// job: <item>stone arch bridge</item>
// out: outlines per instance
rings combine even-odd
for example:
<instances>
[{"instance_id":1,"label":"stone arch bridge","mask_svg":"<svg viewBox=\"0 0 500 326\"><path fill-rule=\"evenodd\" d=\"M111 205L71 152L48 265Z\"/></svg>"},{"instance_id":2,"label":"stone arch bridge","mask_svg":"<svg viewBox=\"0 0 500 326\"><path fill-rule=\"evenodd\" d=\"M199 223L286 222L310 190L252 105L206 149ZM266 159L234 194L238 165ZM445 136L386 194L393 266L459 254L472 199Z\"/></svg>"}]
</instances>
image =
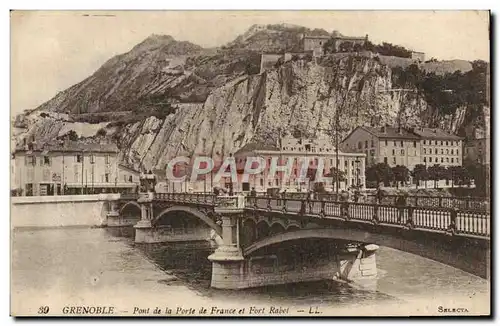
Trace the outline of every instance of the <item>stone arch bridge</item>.
<instances>
[{"instance_id":1,"label":"stone arch bridge","mask_svg":"<svg viewBox=\"0 0 500 326\"><path fill-rule=\"evenodd\" d=\"M335 278L363 283L375 279L377 274L375 254L378 246L385 246L419 255L466 271L485 278L489 278L490 236L490 213L486 211L464 210L436 207L395 207L390 205L294 199L283 200L266 197L217 197L210 194L169 193L145 194L123 196L109 205L108 226L134 225L136 243L188 241L211 241L217 249L208 258L212 263L212 287L234 289L266 285Z\"/></svg>"}]
</instances>

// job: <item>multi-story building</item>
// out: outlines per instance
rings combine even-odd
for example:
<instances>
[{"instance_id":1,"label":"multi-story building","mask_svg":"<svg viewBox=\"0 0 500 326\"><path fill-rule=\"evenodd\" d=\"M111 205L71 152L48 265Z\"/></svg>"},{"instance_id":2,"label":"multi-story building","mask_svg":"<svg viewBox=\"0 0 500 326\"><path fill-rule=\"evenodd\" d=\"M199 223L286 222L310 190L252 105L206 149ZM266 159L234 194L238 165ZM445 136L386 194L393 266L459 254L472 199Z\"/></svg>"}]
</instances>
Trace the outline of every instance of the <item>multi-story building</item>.
<instances>
[{"instance_id":1,"label":"multi-story building","mask_svg":"<svg viewBox=\"0 0 500 326\"><path fill-rule=\"evenodd\" d=\"M417 135L403 128L384 126L380 128L360 126L354 129L341 143L341 148L345 151L357 152L366 154L367 167L379 163L386 163L390 166L402 165L406 166L411 170L415 165L420 164L420 147L421 149L420 139Z\"/></svg>"},{"instance_id":2,"label":"multi-story building","mask_svg":"<svg viewBox=\"0 0 500 326\"><path fill-rule=\"evenodd\" d=\"M390 166L403 165L407 167L411 170L418 164L423 164L429 166L438 164L444 166L462 165L462 138L451 134L437 128L418 128L408 129L395 127L385 126L378 128L360 126L353 130L342 142L342 149L346 150L366 153L368 166L379 163L386 163Z\"/></svg>"},{"instance_id":3,"label":"multi-story building","mask_svg":"<svg viewBox=\"0 0 500 326\"><path fill-rule=\"evenodd\" d=\"M489 165L490 163L490 149L491 151L490 142L490 138L481 138L477 139L472 139L465 141L464 147L463 158L464 160L468 160L482 164Z\"/></svg>"},{"instance_id":4,"label":"multi-story building","mask_svg":"<svg viewBox=\"0 0 500 326\"><path fill-rule=\"evenodd\" d=\"M37 147L34 143L16 149L14 153L14 167L15 173L12 185L14 189L21 189L23 195L32 196L43 195L98 193L117 191L124 192L134 191L139 182L139 172L129 167L119 164L117 159L118 149L114 144L81 144L68 141L62 144Z\"/></svg>"},{"instance_id":5,"label":"multi-story building","mask_svg":"<svg viewBox=\"0 0 500 326\"><path fill-rule=\"evenodd\" d=\"M288 189L292 191L303 191L310 188L315 181L316 172L322 161L324 175L328 174L332 168L337 168L337 154L334 147L330 144L328 140L320 138L312 140L310 139L296 139L292 137L285 137L281 142L281 147L256 143L250 143L244 146L234 154L239 174L243 173L246 162L249 157L261 157L266 163L266 167L262 173L254 175L250 175L248 182L240 182L241 186L241 191L246 191L253 187L258 191L264 191L269 188L277 188ZM339 182L339 189L344 189L353 186L365 186L365 154L361 153L349 153L338 151L338 168L345 173L346 181ZM291 168L291 172L288 178L284 179L282 172L277 172L273 178L269 177L272 158L276 158L279 166L290 164ZM303 167L304 157L310 161L307 170L311 172L307 181L300 182L299 177L301 174L301 170L305 170ZM325 189L333 189L333 184L326 184Z\"/></svg>"},{"instance_id":6,"label":"multi-story building","mask_svg":"<svg viewBox=\"0 0 500 326\"><path fill-rule=\"evenodd\" d=\"M463 138L449 133L438 128L415 128L411 131L421 138L421 150L420 155L422 164L429 166L438 164L442 166L462 166L462 148Z\"/></svg>"}]
</instances>

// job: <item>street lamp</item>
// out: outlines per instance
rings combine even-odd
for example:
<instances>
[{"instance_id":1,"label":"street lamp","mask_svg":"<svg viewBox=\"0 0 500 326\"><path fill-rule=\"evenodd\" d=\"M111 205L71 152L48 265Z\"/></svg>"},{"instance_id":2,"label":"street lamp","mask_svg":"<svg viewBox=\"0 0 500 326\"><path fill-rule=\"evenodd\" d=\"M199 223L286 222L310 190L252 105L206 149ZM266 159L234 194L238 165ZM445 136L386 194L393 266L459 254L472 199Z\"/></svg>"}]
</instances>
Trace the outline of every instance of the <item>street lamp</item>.
<instances>
[{"instance_id":1,"label":"street lamp","mask_svg":"<svg viewBox=\"0 0 500 326\"><path fill-rule=\"evenodd\" d=\"M356 164L356 185L358 189L360 186L360 170L359 166L361 161L358 159L357 158L355 162Z\"/></svg>"}]
</instances>

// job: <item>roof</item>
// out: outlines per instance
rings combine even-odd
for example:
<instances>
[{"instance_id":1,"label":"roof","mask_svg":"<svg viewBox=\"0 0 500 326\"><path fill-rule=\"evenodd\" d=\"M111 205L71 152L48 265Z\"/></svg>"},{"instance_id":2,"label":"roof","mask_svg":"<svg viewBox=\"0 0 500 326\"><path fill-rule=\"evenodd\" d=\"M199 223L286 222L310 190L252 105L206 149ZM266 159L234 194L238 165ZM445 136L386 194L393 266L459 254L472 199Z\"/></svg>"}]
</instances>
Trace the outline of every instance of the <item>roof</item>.
<instances>
[{"instance_id":1,"label":"roof","mask_svg":"<svg viewBox=\"0 0 500 326\"><path fill-rule=\"evenodd\" d=\"M252 151L261 150L272 150L279 151L279 149L277 146L263 143L264 142L252 142L248 143L242 147L237 151L236 151L234 155L238 155L240 153Z\"/></svg>"},{"instance_id":2,"label":"roof","mask_svg":"<svg viewBox=\"0 0 500 326\"><path fill-rule=\"evenodd\" d=\"M392 139L410 139L419 140L420 136L407 129L403 128L393 127L389 126L377 128L373 127L367 127L363 126L361 127L357 127L365 130L370 133L379 138ZM385 127L385 132L381 130Z\"/></svg>"},{"instance_id":3,"label":"roof","mask_svg":"<svg viewBox=\"0 0 500 326\"><path fill-rule=\"evenodd\" d=\"M42 145L34 144L34 149L30 152L75 152L114 153L118 153L118 148L115 144L111 143L102 144L98 143L84 143L71 141L63 144L50 144ZM16 152L29 152L27 145L26 147L21 147L16 148Z\"/></svg>"},{"instance_id":4,"label":"roof","mask_svg":"<svg viewBox=\"0 0 500 326\"><path fill-rule=\"evenodd\" d=\"M421 138L425 139L429 139L450 140L461 140L464 138L452 134L438 128L423 128L419 129L414 129L414 133L420 136Z\"/></svg>"}]
</instances>

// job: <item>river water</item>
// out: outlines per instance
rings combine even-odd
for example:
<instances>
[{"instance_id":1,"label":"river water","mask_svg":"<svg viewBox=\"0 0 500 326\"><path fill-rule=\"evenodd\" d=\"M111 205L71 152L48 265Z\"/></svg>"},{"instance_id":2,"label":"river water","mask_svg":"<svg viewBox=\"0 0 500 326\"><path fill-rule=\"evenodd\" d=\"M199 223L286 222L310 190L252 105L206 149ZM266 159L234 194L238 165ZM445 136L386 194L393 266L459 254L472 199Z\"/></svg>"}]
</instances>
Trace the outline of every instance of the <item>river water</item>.
<instances>
[{"instance_id":1,"label":"river water","mask_svg":"<svg viewBox=\"0 0 500 326\"><path fill-rule=\"evenodd\" d=\"M248 315L252 310L256 315L258 308L267 307L265 313L269 313L269 306L288 308L285 314L310 316L315 312L325 315L387 314L394 315L421 314L440 314L439 308L461 308L472 314L489 313L489 282L483 279L446 265L411 254L383 247L377 251L378 278L375 287L368 288L330 281L267 287L236 291L223 291L210 288L211 266L207 258L211 250L187 246L171 245L135 245L133 241L133 229L59 228L61 229L12 230L11 261L11 310L13 314L36 315L42 306L48 306L48 315L62 315L65 306L80 305L95 305L114 306L114 314L125 315L138 314L151 316L157 306L161 311L160 315L198 314L201 307L206 307L210 316L218 315L218 309L245 308L243 314Z\"/></svg>"}]
</instances>

